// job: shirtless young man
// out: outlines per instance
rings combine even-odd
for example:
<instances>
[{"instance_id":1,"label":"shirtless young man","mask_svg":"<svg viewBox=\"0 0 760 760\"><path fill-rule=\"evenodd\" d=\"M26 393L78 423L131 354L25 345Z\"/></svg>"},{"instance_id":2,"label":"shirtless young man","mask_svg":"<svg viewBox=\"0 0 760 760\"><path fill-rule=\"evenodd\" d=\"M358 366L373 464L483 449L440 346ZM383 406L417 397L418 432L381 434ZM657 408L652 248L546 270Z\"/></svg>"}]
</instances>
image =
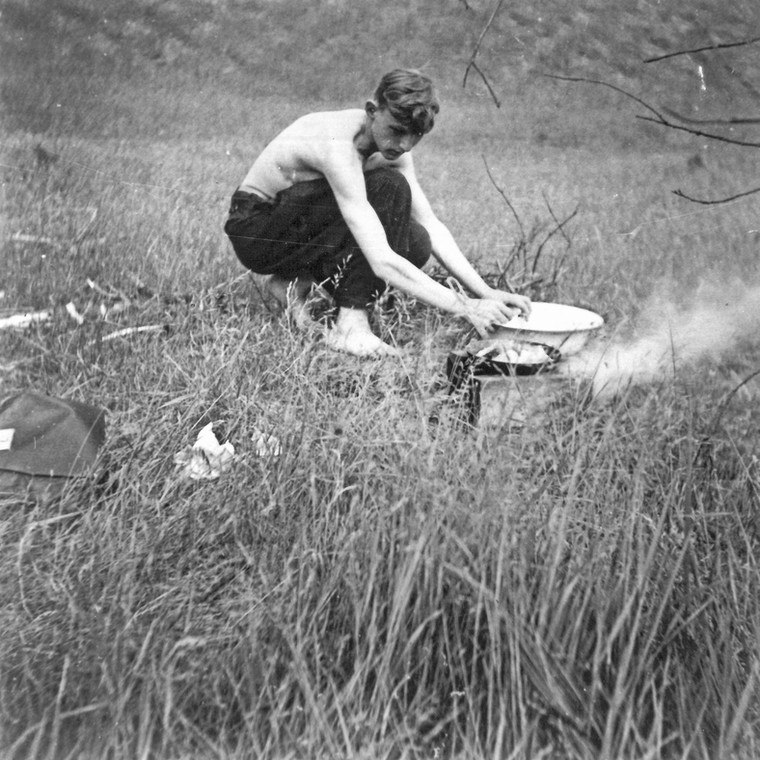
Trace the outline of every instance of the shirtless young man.
<instances>
[{"instance_id":1,"label":"shirtless young man","mask_svg":"<svg viewBox=\"0 0 760 760\"><path fill-rule=\"evenodd\" d=\"M519 312L530 313L530 301L526 297L490 288L466 259L446 226L436 217L417 180L410 151L431 128L439 108L429 79L417 71L398 69L386 74L365 108L312 113L295 120L265 147L233 196L225 230L241 263L256 273L271 275L270 288L283 299L302 304L313 282L324 283L335 299L339 312L326 340L331 347L360 356L394 353L393 349L371 331L368 308L388 284L426 303L468 320L482 336ZM465 297L435 281L420 270L431 254L475 297Z\"/></svg>"}]
</instances>

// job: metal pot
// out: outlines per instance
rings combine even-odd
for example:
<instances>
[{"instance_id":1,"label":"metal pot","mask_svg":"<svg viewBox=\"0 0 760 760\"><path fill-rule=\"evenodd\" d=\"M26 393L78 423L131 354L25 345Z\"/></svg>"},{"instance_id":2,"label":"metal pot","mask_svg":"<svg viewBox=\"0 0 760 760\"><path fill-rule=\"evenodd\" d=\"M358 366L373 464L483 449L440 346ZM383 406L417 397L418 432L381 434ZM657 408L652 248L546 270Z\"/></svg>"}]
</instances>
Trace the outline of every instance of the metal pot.
<instances>
[{"instance_id":1,"label":"metal pot","mask_svg":"<svg viewBox=\"0 0 760 760\"><path fill-rule=\"evenodd\" d=\"M489 337L495 341L508 340L524 343L540 343L560 350L563 356L574 354L581 350L591 336L603 326L604 320L600 315L587 309L561 304L542 302L533 302L530 317L517 316L497 328Z\"/></svg>"}]
</instances>

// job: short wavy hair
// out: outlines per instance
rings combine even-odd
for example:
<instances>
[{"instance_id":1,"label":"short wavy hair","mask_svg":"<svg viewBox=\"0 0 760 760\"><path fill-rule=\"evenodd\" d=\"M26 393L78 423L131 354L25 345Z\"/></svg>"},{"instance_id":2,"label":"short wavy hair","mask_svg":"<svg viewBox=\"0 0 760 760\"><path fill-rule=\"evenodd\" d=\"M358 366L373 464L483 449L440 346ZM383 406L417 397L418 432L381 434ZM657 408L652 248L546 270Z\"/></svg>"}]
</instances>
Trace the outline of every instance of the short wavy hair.
<instances>
[{"instance_id":1,"label":"short wavy hair","mask_svg":"<svg viewBox=\"0 0 760 760\"><path fill-rule=\"evenodd\" d=\"M431 79L416 70L410 69L394 69L383 76L375 92L374 98L379 108L387 108L393 117L404 126L419 134L426 134L433 129L435 117L439 111L439 104L434 92Z\"/></svg>"}]
</instances>

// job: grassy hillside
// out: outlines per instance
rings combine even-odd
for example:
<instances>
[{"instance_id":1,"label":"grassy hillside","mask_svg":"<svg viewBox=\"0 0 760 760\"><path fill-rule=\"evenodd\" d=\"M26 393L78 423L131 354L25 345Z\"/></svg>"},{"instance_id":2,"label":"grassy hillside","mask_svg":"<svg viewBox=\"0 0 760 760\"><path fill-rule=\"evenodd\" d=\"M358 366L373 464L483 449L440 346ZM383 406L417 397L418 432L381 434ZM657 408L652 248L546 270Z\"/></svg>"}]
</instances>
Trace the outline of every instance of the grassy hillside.
<instances>
[{"instance_id":1,"label":"grassy hillside","mask_svg":"<svg viewBox=\"0 0 760 760\"><path fill-rule=\"evenodd\" d=\"M9 760L336 758L693 759L758 757L760 592L758 318L756 195L724 206L697 206L672 195L676 187L707 198L756 185L755 149L727 146L639 121L640 105L606 87L547 79L543 73L599 78L694 118L757 114L757 48L726 49L644 65L646 56L742 38L757 17L755 2L507 1L485 37L477 59L503 105L497 106L475 72L463 90L463 71L494 4L483 0L161 1L4 0L0 17L0 77L3 105L0 315L47 308L52 319L25 330L0 330L0 397L28 388L101 406L108 410L108 438L98 470L52 502L0 493L0 753ZM473 429L464 423L463 399L445 394L444 359L471 337L466 325L405 298L371 316L378 332L404 349L399 362L354 361L325 349L320 322L312 333L298 332L242 270L221 231L229 195L269 135L305 109L360 103L381 72L399 63L421 67L438 81L445 109L435 130L414 150L423 187L472 260L495 283L501 274L531 296L588 305L605 315L607 327L597 344L632 363L635 383L613 396L595 397L589 376L559 380L548 400L527 378L515 416L493 414ZM233 467L217 481L189 481L173 461L207 422L238 451ZM279 438L281 453L256 451L261 433ZM652 364L643 348L667 345L667 362ZM159 328L119 338L112 333L133 326ZM551 230L577 209L563 236ZM329 304L314 307L329 322Z\"/></svg>"},{"instance_id":2,"label":"grassy hillside","mask_svg":"<svg viewBox=\"0 0 760 760\"><path fill-rule=\"evenodd\" d=\"M464 68L495 4L483 1L423 0L376 2L323 1L305 4L292 0L154 2L150 0L94 2L52 0L44 4L6 0L1 16L4 116L9 126L41 133L48 130L116 136L154 133L161 128L177 136L205 136L251 128L252 100L280 97L302 104L353 103L364 95L382 72L399 64L423 68L437 79L447 101L471 104L461 87ZM647 65L642 60L659 54L744 38L759 10L748 0L719 4L703 0L656 4L635 0L583 0L570 6L558 0L539 3L506 2L484 39L477 60L507 107L515 97L520 107L508 109L519 120L529 101L587 105L609 102L594 88L550 89L538 72L602 78L682 108L740 106L756 95L757 61L747 50L726 50ZM491 101L481 80L472 72L468 94ZM708 90L702 92L696 66L703 65ZM153 104L155 95L164 99L164 110Z\"/></svg>"}]
</instances>

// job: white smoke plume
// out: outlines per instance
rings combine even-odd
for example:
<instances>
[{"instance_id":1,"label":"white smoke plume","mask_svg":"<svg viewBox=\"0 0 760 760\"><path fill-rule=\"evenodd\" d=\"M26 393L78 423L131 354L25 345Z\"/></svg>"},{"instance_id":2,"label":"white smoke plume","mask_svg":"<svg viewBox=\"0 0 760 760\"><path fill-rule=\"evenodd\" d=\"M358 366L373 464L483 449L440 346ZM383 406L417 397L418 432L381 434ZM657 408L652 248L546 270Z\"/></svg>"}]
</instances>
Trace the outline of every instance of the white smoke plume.
<instances>
[{"instance_id":1,"label":"white smoke plume","mask_svg":"<svg viewBox=\"0 0 760 760\"><path fill-rule=\"evenodd\" d=\"M605 344L602 339L598 344L564 361L563 374L592 380L594 397L609 398L633 385L639 385L661 379L674 369L708 357L716 360L734 353L744 341L760 343L760 286L749 287L741 283L719 286L701 286L684 305L674 305L674 301L662 288L645 304L641 318L631 337L625 340L613 339Z\"/></svg>"}]
</instances>

